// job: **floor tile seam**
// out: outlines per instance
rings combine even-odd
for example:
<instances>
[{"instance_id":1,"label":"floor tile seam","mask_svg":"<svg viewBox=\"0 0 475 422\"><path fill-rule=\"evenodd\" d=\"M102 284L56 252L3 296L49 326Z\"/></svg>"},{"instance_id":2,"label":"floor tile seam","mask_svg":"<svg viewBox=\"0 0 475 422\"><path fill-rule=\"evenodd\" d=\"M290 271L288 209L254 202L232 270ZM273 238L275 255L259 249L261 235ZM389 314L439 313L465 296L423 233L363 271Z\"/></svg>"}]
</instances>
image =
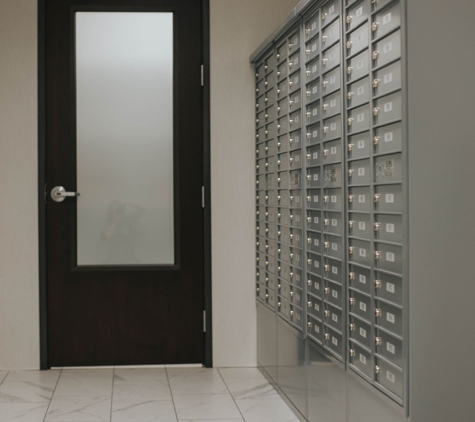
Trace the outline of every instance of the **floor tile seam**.
<instances>
[{"instance_id":1,"label":"floor tile seam","mask_svg":"<svg viewBox=\"0 0 475 422\"><path fill-rule=\"evenodd\" d=\"M168 369L165 365L165 370L168 386L170 391L170 395L171 397L174 410L176 418L176 421L178 421L178 414L176 406L173 392L171 386L168 371Z\"/></svg>"},{"instance_id":2,"label":"floor tile seam","mask_svg":"<svg viewBox=\"0 0 475 422\"><path fill-rule=\"evenodd\" d=\"M60 380L63 372L63 369L61 369L58 377L50 399L44 416L43 421L43 422L46 420L49 410L50 407L53 400L54 396L55 393Z\"/></svg>"},{"instance_id":3,"label":"floor tile seam","mask_svg":"<svg viewBox=\"0 0 475 422\"><path fill-rule=\"evenodd\" d=\"M224 378L221 373L220 369L218 367L218 372L227 390L240 414L243 421L245 422L245 418L239 406L238 405L234 396L230 390Z\"/></svg>"},{"instance_id":4,"label":"floor tile seam","mask_svg":"<svg viewBox=\"0 0 475 422\"><path fill-rule=\"evenodd\" d=\"M0 381L0 386L3 384L10 373L12 371L6 371L6 373L1 382Z\"/></svg>"}]
</instances>

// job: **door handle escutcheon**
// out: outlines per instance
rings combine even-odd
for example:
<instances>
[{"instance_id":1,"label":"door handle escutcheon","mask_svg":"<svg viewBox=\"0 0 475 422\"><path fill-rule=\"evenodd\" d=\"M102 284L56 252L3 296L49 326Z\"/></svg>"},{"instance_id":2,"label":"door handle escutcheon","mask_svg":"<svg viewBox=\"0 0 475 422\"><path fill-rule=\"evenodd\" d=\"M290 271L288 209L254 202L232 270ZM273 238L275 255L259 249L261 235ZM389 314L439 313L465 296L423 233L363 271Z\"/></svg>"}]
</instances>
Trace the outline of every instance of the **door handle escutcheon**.
<instances>
[{"instance_id":1,"label":"door handle escutcheon","mask_svg":"<svg viewBox=\"0 0 475 422\"><path fill-rule=\"evenodd\" d=\"M67 192L64 187L60 186L57 186L52 189L51 194L51 198L56 202L62 202L64 201L66 197L79 197L81 193L77 192Z\"/></svg>"}]
</instances>

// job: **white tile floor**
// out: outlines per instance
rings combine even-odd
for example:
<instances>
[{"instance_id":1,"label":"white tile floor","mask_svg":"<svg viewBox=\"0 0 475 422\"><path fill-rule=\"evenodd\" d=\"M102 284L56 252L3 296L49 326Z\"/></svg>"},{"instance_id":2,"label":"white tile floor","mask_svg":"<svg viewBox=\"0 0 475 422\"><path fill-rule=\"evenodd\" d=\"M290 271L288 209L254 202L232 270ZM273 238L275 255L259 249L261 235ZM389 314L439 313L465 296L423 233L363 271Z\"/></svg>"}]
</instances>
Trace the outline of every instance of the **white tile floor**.
<instances>
[{"instance_id":1,"label":"white tile floor","mask_svg":"<svg viewBox=\"0 0 475 422\"><path fill-rule=\"evenodd\" d=\"M153 422L298 422L297 418L257 368L235 368L213 369L182 367L164 367L160 368L136 369L113 368L101 369L60 369L48 371L0 371L0 422Z\"/></svg>"}]
</instances>

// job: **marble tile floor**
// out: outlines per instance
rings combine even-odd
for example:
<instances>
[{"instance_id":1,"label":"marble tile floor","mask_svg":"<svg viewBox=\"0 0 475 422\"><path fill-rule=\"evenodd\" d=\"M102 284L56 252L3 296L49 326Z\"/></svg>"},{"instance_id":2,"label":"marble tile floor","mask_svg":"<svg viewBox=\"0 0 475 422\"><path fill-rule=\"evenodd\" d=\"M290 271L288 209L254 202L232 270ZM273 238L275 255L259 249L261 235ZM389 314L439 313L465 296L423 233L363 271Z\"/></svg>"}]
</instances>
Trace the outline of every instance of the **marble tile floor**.
<instances>
[{"instance_id":1,"label":"marble tile floor","mask_svg":"<svg viewBox=\"0 0 475 422\"><path fill-rule=\"evenodd\" d=\"M257 368L235 368L209 369L196 367L164 366L157 368L124 368L120 367L97 369L55 369L48 371L0 371L0 422L153 422L296 422L300 421Z\"/></svg>"}]
</instances>

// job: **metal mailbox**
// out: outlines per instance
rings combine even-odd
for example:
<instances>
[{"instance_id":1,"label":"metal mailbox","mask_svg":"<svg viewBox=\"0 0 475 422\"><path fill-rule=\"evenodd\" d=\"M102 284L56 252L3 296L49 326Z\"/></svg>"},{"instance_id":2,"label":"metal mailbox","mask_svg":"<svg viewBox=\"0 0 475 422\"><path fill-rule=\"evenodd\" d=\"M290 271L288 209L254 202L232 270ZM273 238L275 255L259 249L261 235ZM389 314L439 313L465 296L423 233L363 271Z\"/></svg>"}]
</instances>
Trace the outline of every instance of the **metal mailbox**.
<instances>
[{"instance_id":1,"label":"metal mailbox","mask_svg":"<svg viewBox=\"0 0 475 422\"><path fill-rule=\"evenodd\" d=\"M371 294L373 290L372 279L370 270L350 263L349 268L349 276L348 274L349 282L349 287L354 290L358 290L367 294Z\"/></svg>"}]
</instances>

